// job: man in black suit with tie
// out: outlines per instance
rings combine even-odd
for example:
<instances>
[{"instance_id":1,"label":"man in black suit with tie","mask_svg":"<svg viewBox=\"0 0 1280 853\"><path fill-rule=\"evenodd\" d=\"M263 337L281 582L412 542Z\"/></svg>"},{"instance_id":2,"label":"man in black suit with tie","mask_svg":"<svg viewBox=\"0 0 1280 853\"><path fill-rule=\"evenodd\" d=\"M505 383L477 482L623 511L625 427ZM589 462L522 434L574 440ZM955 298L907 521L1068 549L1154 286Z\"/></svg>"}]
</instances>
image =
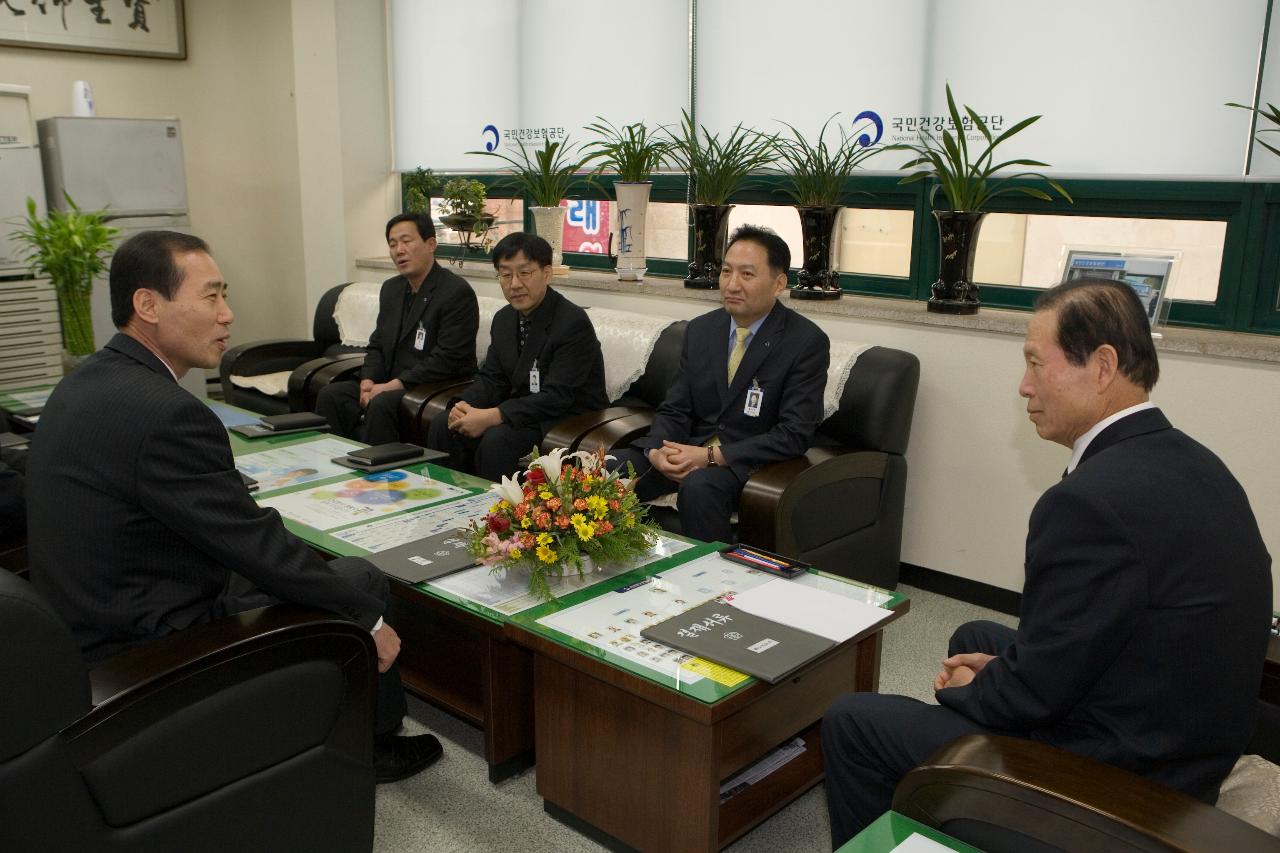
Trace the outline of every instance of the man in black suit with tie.
<instances>
[{"instance_id":1,"label":"man in black suit with tie","mask_svg":"<svg viewBox=\"0 0 1280 853\"><path fill-rule=\"evenodd\" d=\"M110 271L112 318L120 332L58 384L44 408L28 464L29 547L32 581L68 624L89 664L191 626L279 600L331 610L372 631L380 673L375 722L374 757L379 782L412 775L440 756L441 746L435 736L395 737L406 708L395 660L401 647L398 635L383 619L389 596L388 580L366 560L345 557L328 563L285 529L277 511L259 506L247 492L235 467L226 432L212 410L177 384L187 370L216 367L226 347L234 316L226 300L226 285L203 240L176 232L152 231L133 236L116 250Z\"/></svg>"},{"instance_id":2,"label":"man in black suit with tie","mask_svg":"<svg viewBox=\"0 0 1280 853\"><path fill-rule=\"evenodd\" d=\"M988 622L968 623L957 630L933 685L938 706L901 696L851 693L828 710L822 729L833 845L837 847L889 808L894 788L902 776L947 742L966 734L1001 734L1037 740L1127 769L1210 803L1252 734L1269 631L1271 592L1270 559L1242 487L1214 454L1178 430L1147 399L1160 371L1145 311L1133 290L1121 281L1081 279L1050 288L1037 301L1024 344L1026 367L1020 390L1039 436L1073 449L1066 475L1041 496L1030 517L1020 624L1016 630Z\"/></svg>"},{"instance_id":3,"label":"man in black suit with tie","mask_svg":"<svg viewBox=\"0 0 1280 853\"><path fill-rule=\"evenodd\" d=\"M784 240L770 230L745 225L732 234L721 269L720 284L723 307L692 320L688 325L681 357L680 372L659 409L648 435L619 453L613 468L631 463L639 476L636 494L645 501L676 490L682 532L704 541L730 541L731 520L748 477L763 465L804 455L821 420L829 359L829 338L811 321L786 307L777 298L786 289L790 252Z\"/></svg>"},{"instance_id":4,"label":"man in black suit with tie","mask_svg":"<svg viewBox=\"0 0 1280 853\"><path fill-rule=\"evenodd\" d=\"M427 214L401 213L387 223L386 234L390 255L400 273L382 284L378 318L367 347L359 381L332 382L320 391L315 411L326 418L337 433L376 445L399 440L398 408L405 391L418 384L447 379L467 379L475 374L475 341L478 328L478 302L470 285L461 277L435 262L434 254L437 243L432 220Z\"/></svg>"},{"instance_id":5,"label":"man in black suit with tie","mask_svg":"<svg viewBox=\"0 0 1280 853\"><path fill-rule=\"evenodd\" d=\"M534 234L519 232L506 236L493 247L492 259L502 291L509 304L498 311L491 324L491 343L476 380L435 417L429 431L428 445L451 454L442 464L496 481L518 470L520 459L529 454L551 426L570 415L606 407L603 360L600 345L586 312L549 287L552 274L552 251L549 242Z\"/></svg>"}]
</instances>

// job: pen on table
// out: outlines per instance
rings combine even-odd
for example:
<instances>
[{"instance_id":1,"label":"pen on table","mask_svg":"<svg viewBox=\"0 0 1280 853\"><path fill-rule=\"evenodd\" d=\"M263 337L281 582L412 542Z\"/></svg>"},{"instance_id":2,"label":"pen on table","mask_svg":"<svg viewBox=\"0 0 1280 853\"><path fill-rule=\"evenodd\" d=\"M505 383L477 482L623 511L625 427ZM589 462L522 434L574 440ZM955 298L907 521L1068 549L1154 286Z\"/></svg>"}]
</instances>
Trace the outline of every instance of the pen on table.
<instances>
[{"instance_id":1,"label":"pen on table","mask_svg":"<svg viewBox=\"0 0 1280 853\"><path fill-rule=\"evenodd\" d=\"M752 555L760 559L767 561L784 568L791 568L790 564L784 560L774 556L744 547L740 546L737 550L743 553Z\"/></svg>"}]
</instances>

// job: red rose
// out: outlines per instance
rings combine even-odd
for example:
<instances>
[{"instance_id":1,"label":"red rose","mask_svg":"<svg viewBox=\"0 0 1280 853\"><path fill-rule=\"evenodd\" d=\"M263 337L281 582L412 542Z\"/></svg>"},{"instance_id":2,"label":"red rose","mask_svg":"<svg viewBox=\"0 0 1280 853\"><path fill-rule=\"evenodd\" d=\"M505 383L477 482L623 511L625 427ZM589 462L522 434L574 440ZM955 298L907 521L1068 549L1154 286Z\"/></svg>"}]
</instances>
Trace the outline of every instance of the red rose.
<instances>
[{"instance_id":1,"label":"red rose","mask_svg":"<svg viewBox=\"0 0 1280 853\"><path fill-rule=\"evenodd\" d=\"M486 520L488 528L491 532L498 533L502 533L506 531L510 528L511 524L510 520L503 516L495 513L487 516Z\"/></svg>"},{"instance_id":2,"label":"red rose","mask_svg":"<svg viewBox=\"0 0 1280 853\"><path fill-rule=\"evenodd\" d=\"M526 478L526 483L536 486L547 482L547 477L541 468L533 468L528 471Z\"/></svg>"}]
</instances>

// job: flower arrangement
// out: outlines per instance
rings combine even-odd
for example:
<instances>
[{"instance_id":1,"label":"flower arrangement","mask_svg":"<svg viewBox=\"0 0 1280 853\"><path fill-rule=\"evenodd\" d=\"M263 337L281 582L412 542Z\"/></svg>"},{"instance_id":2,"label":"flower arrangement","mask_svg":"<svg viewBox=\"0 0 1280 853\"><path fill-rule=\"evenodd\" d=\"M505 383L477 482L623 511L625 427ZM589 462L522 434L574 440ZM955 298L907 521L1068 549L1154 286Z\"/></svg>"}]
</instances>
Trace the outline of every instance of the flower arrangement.
<instances>
[{"instance_id":1,"label":"flower arrangement","mask_svg":"<svg viewBox=\"0 0 1280 853\"><path fill-rule=\"evenodd\" d=\"M599 564L635 558L647 552L656 540L658 527L648 520L631 484L635 471L628 465L627 478L605 469L605 451L565 453L558 448L545 455L536 454L524 473L505 478L490 488L498 498L487 516L470 524L470 552L495 572L524 567L530 571L529 591L542 600L553 600L548 578L563 576L570 568L584 575L584 557Z\"/></svg>"}]
</instances>

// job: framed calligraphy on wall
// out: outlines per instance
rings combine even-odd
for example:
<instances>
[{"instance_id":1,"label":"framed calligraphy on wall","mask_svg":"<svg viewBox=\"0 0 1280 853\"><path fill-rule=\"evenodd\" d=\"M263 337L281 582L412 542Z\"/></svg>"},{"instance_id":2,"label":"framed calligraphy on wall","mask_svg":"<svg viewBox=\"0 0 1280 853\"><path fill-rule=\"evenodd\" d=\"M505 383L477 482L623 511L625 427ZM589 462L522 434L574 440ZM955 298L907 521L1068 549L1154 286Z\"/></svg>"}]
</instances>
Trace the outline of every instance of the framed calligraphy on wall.
<instances>
[{"instance_id":1,"label":"framed calligraphy on wall","mask_svg":"<svg viewBox=\"0 0 1280 853\"><path fill-rule=\"evenodd\" d=\"M0 0L0 45L175 59L186 59L183 0Z\"/></svg>"}]
</instances>

